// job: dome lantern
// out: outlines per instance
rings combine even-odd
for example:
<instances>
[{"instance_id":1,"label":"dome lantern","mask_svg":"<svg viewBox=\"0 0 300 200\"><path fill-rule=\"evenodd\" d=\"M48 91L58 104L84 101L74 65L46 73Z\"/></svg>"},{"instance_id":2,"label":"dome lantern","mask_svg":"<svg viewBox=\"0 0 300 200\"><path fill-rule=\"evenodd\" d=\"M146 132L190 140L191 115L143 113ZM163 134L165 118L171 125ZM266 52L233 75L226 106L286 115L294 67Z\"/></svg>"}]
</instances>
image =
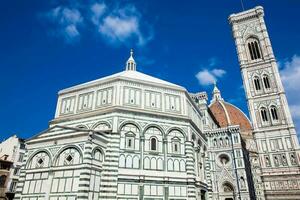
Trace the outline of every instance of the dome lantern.
<instances>
[{"instance_id":1,"label":"dome lantern","mask_svg":"<svg viewBox=\"0 0 300 200\"><path fill-rule=\"evenodd\" d=\"M133 51L131 48L130 55L130 56L126 63L126 71L136 71L136 63L133 57Z\"/></svg>"}]
</instances>

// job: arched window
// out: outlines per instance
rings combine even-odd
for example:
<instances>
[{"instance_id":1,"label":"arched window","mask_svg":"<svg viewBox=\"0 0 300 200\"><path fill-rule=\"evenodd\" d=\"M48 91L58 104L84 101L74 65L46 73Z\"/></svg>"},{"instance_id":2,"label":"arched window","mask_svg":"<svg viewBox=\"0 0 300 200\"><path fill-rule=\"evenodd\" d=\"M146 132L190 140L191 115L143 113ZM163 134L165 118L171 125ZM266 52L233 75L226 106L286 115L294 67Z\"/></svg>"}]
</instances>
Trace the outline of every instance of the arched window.
<instances>
[{"instance_id":1,"label":"arched window","mask_svg":"<svg viewBox=\"0 0 300 200\"><path fill-rule=\"evenodd\" d=\"M270 111L271 111L271 115L273 120L276 121L279 119L278 116L277 110L275 106L271 106Z\"/></svg>"},{"instance_id":2,"label":"arched window","mask_svg":"<svg viewBox=\"0 0 300 200\"><path fill-rule=\"evenodd\" d=\"M150 139L150 150L153 151L157 151L157 139L153 137Z\"/></svg>"},{"instance_id":3,"label":"arched window","mask_svg":"<svg viewBox=\"0 0 300 200\"><path fill-rule=\"evenodd\" d=\"M225 144L228 146L230 144L229 139L227 136L225 139Z\"/></svg>"},{"instance_id":4,"label":"arched window","mask_svg":"<svg viewBox=\"0 0 300 200\"><path fill-rule=\"evenodd\" d=\"M126 160L125 155L120 155L119 160L119 167L124 168L125 168Z\"/></svg>"},{"instance_id":5,"label":"arched window","mask_svg":"<svg viewBox=\"0 0 300 200\"><path fill-rule=\"evenodd\" d=\"M223 184L223 191L226 192L233 192L234 190L233 186L231 186L233 185L227 182Z\"/></svg>"},{"instance_id":6,"label":"arched window","mask_svg":"<svg viewBox=\"0 0 300 200\"><path fill-rule=\"evenodd\" d=\"M139 157L138 156L134 156L132 161L133 163L133 168L138 169L139 167Z\"/></svg>"},{"instance_id":7,"label":"arched window","mask_svg":"<svg viewBox=\"0 0 300 200\"><path fill-rule=\"evenodd\" d=\"M93 154L93 158L98 161L102 162L103 160L103 156L104 158L102 151L99 149L95 149Z\"/></svg>"},{"instance_id":8,"label":"arched window","mask_svg":"<svg viewBox=\"0 0 300 200\"><path fill-rule=\"evenodd\" d=\"M261 90L261 87L259 77L255 76L254 79L254 84L255 88L257 91Z\"/></svg>"},{"instance_id":9,"label":"arched window","mask_svg":"<svg viewBox=\"0 0 300 200\"><path fill-rule=\"evenodd\" d=\"M134 149L135 138L135 134L133 132L129 132L125 134L126 138L125 143L126 143L125 147L126 145L126 149Z\"/></svg>"},{"instance_id":10,"label":"arched window","mask_svg":"<svg viewBox=\"0 0 300 200\"><path fill-rule=\"evenodd\" d=\"M246 185L245 180L243 176L240 177L240 182L241 188L245 188Z\"/></svg>"},{"instance_id":11,"label":"arched window","mask_svg":"<svg viewBox=\"0 0 300 200\"><path fill-rule=\"evenodd\" d=\"M274 162L275 166L279 166L280 162L279 164L279 160L277 156L274 156Z\"/></svg>"},{"instance_id":12,"label":"arched window","mask_svg":"<svg viewBox=\"0 0 300 200\"><path fill-rule=\"evenodd\" d=\"M263 78L264 87L267 89L270 89L271 88L270 85L269 77L266 75L264 75Z\"/></svg>"},{"instance_id":13,"label":"arched window","mask_svg":"<svg viewBox=\"0 0 300 200\"><path fill-rule=\"evenodd\" d=\"M270 162L269 157L265 156L265 162L267 167L271 166Z\"/></svg>"},{"instance_id":14,"label":"arched window","mask_svg":"<svg viewBox=\"0 0 300 200\"><path fill-rule=\"evenodd\" d=\"M220 140L220 146L223 146L223 139L222 138L218 139Z\"/></svg>"},{"instance_id":15,"label":"arched window","mask_svg":"<svg viewBox=\"0 0 300 200\"><path fill-rule=\"evenodd\" d=\"M125 124L121 129L121 134L120 147L128 150L138 150L139 148L139 143L137 142L139 139L139 134L140 130L139 129L136 125L129 123L130 124Z\"/></svg>"},{"instance_id":16,"label":"arched window","mask_svg":"<svg viewBox=\"0 0 300 200\"><path fill-rule=\"evenodd\" d=\"M216 137L213 141L213 145L216 147L217 146L217 142Z\"/></svg>"},{"instance_id":17,"label":"arched window","mask_svg":"<svg viewBox=\"0 0 300 200\"><path fill-rule=\"evenodd\" d=\"M198 139L197 143L199 147L200 147L202 143L200 139Z\"/></svg>"},{"instance_id":18,"label":"arched window","mask_svg":"<svg viewBox=\"0 0 300 200\"><path fill-rule=\"evenodd\" d=\"M167 149L168 153L179 154L183 154L184 152L184 142L185 138L184 134L180 131L176 129L173 129L168 133L166 138L168 143L167 144ZM196 134L194 137L196 138ZM196 144L196 141L195 142Z\"/></svg>"},{"instance_id":19,"label":"arched window","mask_svg":"<svg viewBox=\"0 0 300 200\"><path fill-rule=\"evenodd\" d=\"M6 183L7 176L3 175L1 175L0 178L0 187L3 188L5 187L5 183Z\"/></svg>"},{"instance_id":20,"label":"arched window","mask_svg":"<svg viewBox=\"0 0 300 200\"><path fill-rule=\"evenodd\" d=\"M292 165L296 165L297 163L296 159L294 154L290 154L291 163Z\"/></svg>"},{"instance_id":21,"label":"arched window","mask_svg":"<svg viewBox=\"0 0 300 200\"><path fill-rule=\"evenodd\" d=\"M234 143L238 143L239 141L238 136L236 134L234 137Z\"/></svg>"},{"instance_id":22,"label":"arched window","mask_svg":"<svg viewBox=\"0 0 300 200\"><path fill-rule=\"evenodd\" d=\"M260 113L261 111L261 117L263 122L268 122L269 121L267 111L265 108L261 108Z\"/></svg>"},{"instance_id":23,"label":"arched window","mask_svg":"<svg viewBox=\"0 0 300 200\"><path fill-rule=\"evenodd\" d=\"M173 160L171 159L169 159L167 163L168 169L168 171L173 171L174 169Z\"/></svg>"},{"instance_id":24,"label":"arched window","mask_svg":"<svg viewBox=\"0 0 300 200\"><path fill-rule=\"evenodd\" d=\"M253 38L250 38L248 41L248 45L247 43L249 53L251 60L261 59L262 57L259 44L257 40Z\"/></svg>"},{"instance_id":25,"label":"arched window","mask_svg":"<svg viewBox=\"0 0 300 200\"><path fill-rule=\"evenodd\" d=\"M175 153L180 153L180 139L176 137L175 137L173 138L172 139L172 152Z\"/></svg>"},{"instance_id":26,"label":"arched window","mask_svg":"<svg viewBox=\"0 0 300 200\"><path fill-rule=\"evenodd\" d=\"M145 136L145 150L152 151L161 152L162 150L162 146L163 134L161 130L159 128L155 127L150 127L148 128L147 128L144 134ZM171 145L171 140L170 143Z\"/></svg>"}]
</instances>

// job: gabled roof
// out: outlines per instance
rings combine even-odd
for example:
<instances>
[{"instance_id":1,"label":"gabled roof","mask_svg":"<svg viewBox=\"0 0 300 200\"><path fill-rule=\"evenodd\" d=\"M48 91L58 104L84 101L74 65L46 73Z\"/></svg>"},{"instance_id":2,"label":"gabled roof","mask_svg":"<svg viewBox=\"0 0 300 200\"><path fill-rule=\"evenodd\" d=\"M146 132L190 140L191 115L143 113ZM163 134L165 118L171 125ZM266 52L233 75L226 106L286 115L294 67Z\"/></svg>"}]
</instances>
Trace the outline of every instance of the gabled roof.
<instances>
[{"instance_id":1,"label":"gabled roof","mask_svg":"<svg viewBox=\"0 0 300 200\"><path fill-rule=\"evenodd\" d=\"M109 81L119 79L129 80L139 82L151 84L168 87L181 90L186 90L184 87L168 82L140 72L131 70L127 70L115 74L98 79L68 88L59 91L59 94L69 92L73 90L76 90L95 85Z\"/></svg>"},{"instance_id":2,"label":"gabled roof","mask_svg":"<svg viewBox=\"0 0 300 200\"><path fill-rule=\"evenodd\" d=\"M94 130L90 129L86 129L75 127L65 126L59 125L55 125L51 127L50 127L43 131L27 139L26 138L26 142L30 141L34 139L40 138L45 136L47 137L50 135L46 135L47 133L56 132L61 134L62 135L66 134L67 132L65 131L80 132L84 132L88 134L91 132L95 132L100 133L104 135L105 135L104 133L105 131Z\"/></svg>"}]
</instances>

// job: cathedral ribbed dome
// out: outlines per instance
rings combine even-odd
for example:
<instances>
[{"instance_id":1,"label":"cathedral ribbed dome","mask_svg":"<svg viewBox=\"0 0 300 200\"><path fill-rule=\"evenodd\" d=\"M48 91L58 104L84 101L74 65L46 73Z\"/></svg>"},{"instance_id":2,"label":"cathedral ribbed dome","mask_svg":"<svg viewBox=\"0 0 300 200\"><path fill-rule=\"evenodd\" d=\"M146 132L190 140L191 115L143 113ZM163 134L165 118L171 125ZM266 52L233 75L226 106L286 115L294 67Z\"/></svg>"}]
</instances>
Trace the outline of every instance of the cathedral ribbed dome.
<instances>
[{"instance_id":1,"label":"cathedral ribbed dome","mask_svg":"<svg viewBox=\"0 0 300 200\"><path fill-rule=\"evenodd\" d=\"M222 101L216 101L209 106L209 107L215 118L221 127L225 127L231 125L239 125L242 132L247 131L251 131L251 125L249 120L243 112L235 106L229 103Z\"/></svg>"},{"instance_id":2,"label":"cathedral ribbed dome","mask_svg":"<svg viewBox=\"0 0 300 200\"><path fill-rule=\"evenodd\" d=\"M215 87L213 93L213 98L209 107L214 117L218 123L220 127L226 127L232 125L239 125L243 136L248 135L251 133L252 127L250 121L247 117L240 109L233 105L229 103L224 101L219 90L218 90L216 86Z\"/></svg>"}]
</instances>

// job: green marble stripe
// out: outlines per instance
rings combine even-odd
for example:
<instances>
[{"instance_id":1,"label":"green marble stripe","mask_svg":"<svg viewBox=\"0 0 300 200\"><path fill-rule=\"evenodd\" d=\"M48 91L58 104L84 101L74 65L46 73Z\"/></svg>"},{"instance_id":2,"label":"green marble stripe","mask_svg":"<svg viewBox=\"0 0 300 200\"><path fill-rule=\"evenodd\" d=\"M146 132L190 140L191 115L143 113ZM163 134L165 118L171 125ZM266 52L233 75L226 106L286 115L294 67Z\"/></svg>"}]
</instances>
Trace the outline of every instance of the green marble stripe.
<instances>
[{"instance_id":1,"label":"green marble stripe","mask_svg":"<svg viewBox=\"0 0 300 200\"><path fill-rule=\"evenodd\" d=\"M80 181L90 181L90 178L79 178Z\"/></svg>"},{"instance_id":2,"label":"green marble stripe","mask_svg":"<svg viewBox=\"0 0 300 200\"><path fill-rule=\"evenodd\" d=\"M147 183L162 184L175 185L173 186L180 185L188 185L188 184L184 178L181 183L181 181L167 181L151 180L138 180L128 179L120 178L119 177L118 182L123 183Z\"/></svg>"},{"instance_id":3,"label":"green marble stripe","mask_svg":"<svg viewBox=\"0 0 300 200\"><path fill-rule=\"evenodd\" d=\"M88 172L81 172L80 175L86 175L90 176L92 174Z\"/></svg>"},{"instance_id":4,"label":"green marble stripe","mask_svg":"<svg viewBox=\"0 0 300 200\"><path fill-rule=\"evenodd\" d=\"M91 185L87 184L80 184L77 186L82 187L89 187Z\"/></svg>"},{"instance_id":5,"label":"green marble stripe","mask_svg":"<svg viewBox=\"0 0 300 200\"><path fill-rule=\"evenodd\" d=\"M77 196L77 199L88 199L88 196ZM81 192L81 191L80 190L80 192ZM83 192L83 191L82 190L82 192ZM88 191L87 190L87 192L88 192Z\"/></svg>"}]
</instances>

